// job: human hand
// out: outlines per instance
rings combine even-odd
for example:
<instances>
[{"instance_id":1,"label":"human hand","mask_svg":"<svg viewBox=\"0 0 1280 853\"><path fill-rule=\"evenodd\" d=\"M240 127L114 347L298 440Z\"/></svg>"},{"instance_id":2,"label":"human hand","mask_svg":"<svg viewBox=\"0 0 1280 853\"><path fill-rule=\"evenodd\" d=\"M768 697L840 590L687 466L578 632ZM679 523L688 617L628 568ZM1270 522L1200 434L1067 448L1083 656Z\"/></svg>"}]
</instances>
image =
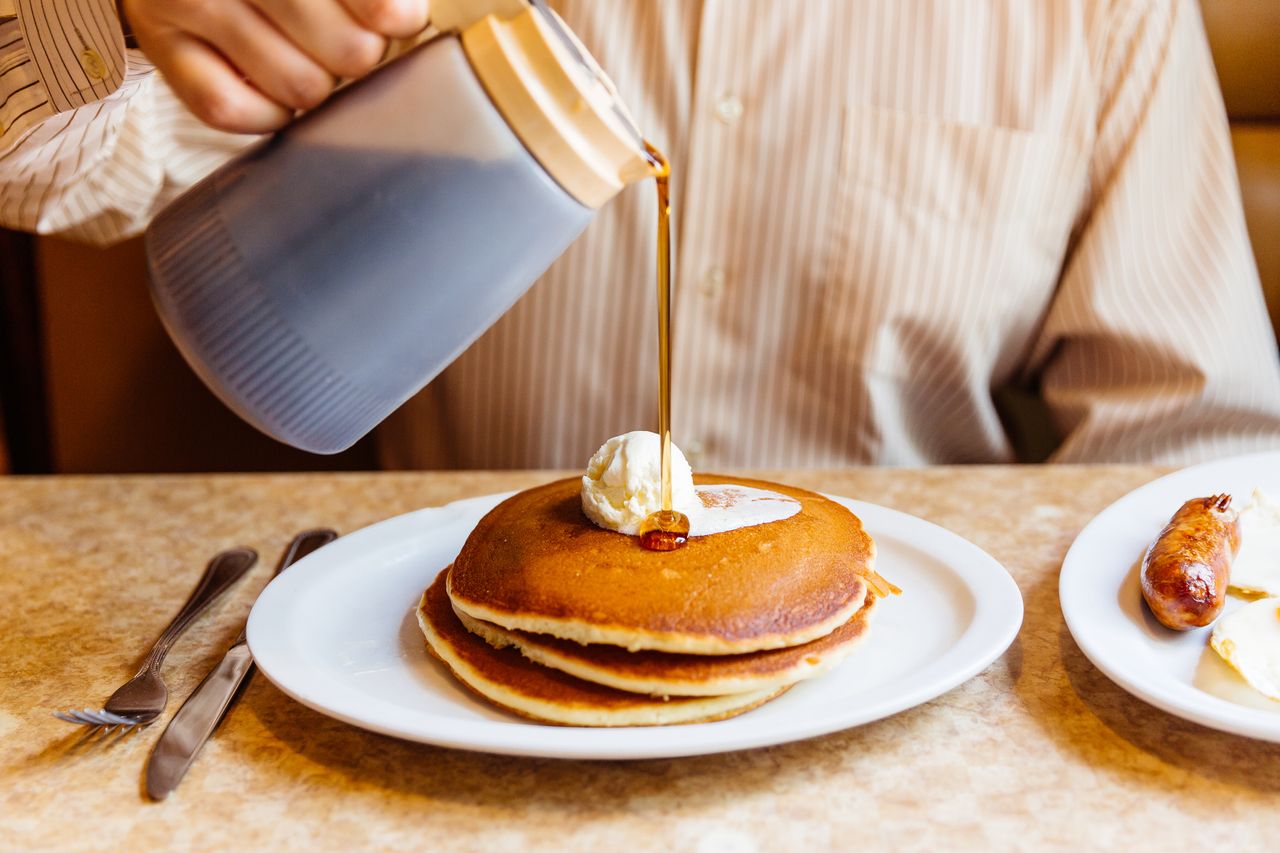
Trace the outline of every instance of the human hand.
<instances>
[{"instance_id":1,"label":"human hand","mask_svg":"<svg viewBox=\"0 0 1280 853\"><path fill-rule=\"evenodd\" d=\"M384 54L388 38L410 37L426 27L429 0L123 0L123 10L141 47L160 70L176 94L199 119L216 128L239 133L265 133L286 124L295 111L315 107L329 95L339 78L359 77L372 69Z\"/></svg>"}]
</instances>

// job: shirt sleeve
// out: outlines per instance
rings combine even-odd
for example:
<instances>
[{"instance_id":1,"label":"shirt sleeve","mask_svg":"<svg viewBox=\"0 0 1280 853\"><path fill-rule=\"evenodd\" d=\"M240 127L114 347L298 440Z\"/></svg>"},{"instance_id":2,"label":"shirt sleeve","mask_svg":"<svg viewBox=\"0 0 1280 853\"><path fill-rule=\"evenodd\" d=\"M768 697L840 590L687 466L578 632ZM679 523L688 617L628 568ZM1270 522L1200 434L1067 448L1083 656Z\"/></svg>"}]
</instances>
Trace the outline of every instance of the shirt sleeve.
<instances>
[{"instance_id":1,"label":"shirt sleeve","mask_svg":"<svg viewBox=\"0 0 1280 853\"><path fill-rule=\"evenodd\" d=\"M123 37L112 0L0 0L0 151L8 147L25 132L51 116L95 102L120 89L126 72Z\"/></svg>"},{"instance_id":2,"label":"shirt sleeve","mask_svg":"<svg viewBox=\"0 0 1280 853\"><path fill-rule=\"evenodd\" d=\"M140 51L126 50L113 0L0 0L0 201L0 226L41 233L57 233L101 246L139 233L162 206L256 138L208 129L186 110Z\"/></svg>"},{"instance_id":3,"label":"shirt sleeve","mask_svg":"<svg viewBox=\"0 0 1280 853\"><path fill-rule=\"evenodd\" d=\"M1032 358L1032 376L1063 440L1050 461L1156 461L1182 464L1216 456L1280 447L1280 363L1247 236L1225 112L1198 10L1191 0L1134 0L1117 6L1096 66L1099 76L1097 133L1091 165L1091 195Z\"/></svg>"}]
</instances>

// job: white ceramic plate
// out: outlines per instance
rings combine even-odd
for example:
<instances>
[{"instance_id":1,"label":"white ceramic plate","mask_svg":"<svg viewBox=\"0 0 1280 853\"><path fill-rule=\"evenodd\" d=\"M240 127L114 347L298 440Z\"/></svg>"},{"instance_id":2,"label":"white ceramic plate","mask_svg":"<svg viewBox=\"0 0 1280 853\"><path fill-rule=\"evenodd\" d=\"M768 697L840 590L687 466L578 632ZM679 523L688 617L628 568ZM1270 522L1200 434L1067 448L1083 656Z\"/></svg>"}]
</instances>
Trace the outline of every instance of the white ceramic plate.
<instances>
[{"instance_id":1,"label":"white ceramic plate","mask_svg":"<svg viewBox=\"0 0 1280 853\"><path fill-rule=\"evenodd\" d=\"M1020 593L1005 570L982 550L953 533L907 514L835 497L858 514L878 544L878 570L905 592L882 603L867 641L833 672L794 688L779 699L739 717L714 723L652 728L589 729L538 725L506 714L473 697L428 655L414 613L421 592L454 557L477 520L506 495L491 495L395 517L345 536L296 564L270 583L256 603L248 621L248 639L253 655L266 676L291 697L320 712L372 731L438 745L497 753L569 758L630 759L695 755L769 745L810 737L872 721L927 701L979 673L1007 648L1020 628L1023 610Z\"/></svg>"},{"instance_id":2,"label":"white ceramic plate","mask_svg":"<svg viewBox=\"0 0 1280 853\"><path fill-rule=\"evenodd\" d=\"M1208 645L1211 628L1176 633L1160 625L1142 602L1138 575L1142 554L1179 507L1188 499L1224 492L1231 493L1237 506L1247 506L1255 487L1280 496L1280 453L1264 453L1225 459L1181 470L1138 488L1106 508L1085 527L1067 553L1060 576L1059 597L1066 623L1081 650L1103 673L1132 694L1172 714L1228 732L1280 743L1280 704L1254 691ZM1232 594L1223 613L1229 613L1246 602Z\"/></svg>"}]
</instances>

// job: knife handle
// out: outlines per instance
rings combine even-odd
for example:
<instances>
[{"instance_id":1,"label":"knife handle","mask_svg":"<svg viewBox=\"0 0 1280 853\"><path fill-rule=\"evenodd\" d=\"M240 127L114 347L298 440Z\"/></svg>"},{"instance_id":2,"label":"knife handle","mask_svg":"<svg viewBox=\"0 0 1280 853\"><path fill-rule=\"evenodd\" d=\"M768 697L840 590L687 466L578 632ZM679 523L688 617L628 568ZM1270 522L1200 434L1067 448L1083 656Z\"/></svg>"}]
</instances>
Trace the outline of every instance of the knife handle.
<instances>
[{"instance_id":1,"label":"knife handle","mask_svg":"<svg viewBox=\"0 0 1280 853\"><path fill-rule=\"evenodd\" d=\"M339 537L337 532L327 528L317 528L302 532L296 535L283 555L274 572L273 577L295 562L300 560Z\"/></svg>"},{"instance_id":2,"label":"knife handle","mask_svg":"<svg viewBox=\"0 0 1280 853\"><path fill-rule=\"evenodd\" d=\"M339 537L335 530L327 528L316 528L299 533L295 536L282 556L273 573L272 578L278 575L292 564L302 559L327 544ZM240 632L233 645L246 642L247 638L247 626Z\"/></svg>"},{"instance_id":3,"label":"knife handle","mask_svg":"<svg viewBox=\"0 0 1280 853\"><path fill-rule=\"evenodd\" d=\"M163 800L178 785L203 745L212 734L252 675L254 667L243 630L238 638L187 699L169 723L154 747L146 768L146 790L153 800ZM337 533L329 529L313 529L297 534L283 554L274 574L278 574L287 567L337 538Z\"/></svg>"}]
</instances>

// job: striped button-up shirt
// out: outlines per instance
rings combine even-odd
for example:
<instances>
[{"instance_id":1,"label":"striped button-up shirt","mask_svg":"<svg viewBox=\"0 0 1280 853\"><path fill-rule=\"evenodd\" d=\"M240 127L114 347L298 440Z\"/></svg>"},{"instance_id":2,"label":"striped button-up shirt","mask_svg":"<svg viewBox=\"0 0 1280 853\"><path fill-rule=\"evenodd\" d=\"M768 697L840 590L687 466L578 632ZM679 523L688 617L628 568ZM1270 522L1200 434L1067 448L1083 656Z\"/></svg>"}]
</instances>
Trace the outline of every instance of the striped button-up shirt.
<instances>
[{"instance_id":1,"label":"striped button-up shirt","mask_svg":"<svg viewBox=\"0 0 1280 853\"><path fill-rule=\"evenodd\" d=\"M674 436L698 468L1013 461L1029 436L1050 436L1054 460L1189 460L1280 445L1280 368L1245 230L1224 113L1197 7L1192 0L805 0L569 0L555 5L612 76L645 131L672 159L676 230ZM656 420L653 187L640 184L615 199L511 312L380 429L384 460L393 467L579 466L604 439ZM204 129L185 112L137 52L129 52L129 72L114 94L0 136L0 221L104 241L139 230L158 207L247 141Z\"/></svg>"}]
</instances>

